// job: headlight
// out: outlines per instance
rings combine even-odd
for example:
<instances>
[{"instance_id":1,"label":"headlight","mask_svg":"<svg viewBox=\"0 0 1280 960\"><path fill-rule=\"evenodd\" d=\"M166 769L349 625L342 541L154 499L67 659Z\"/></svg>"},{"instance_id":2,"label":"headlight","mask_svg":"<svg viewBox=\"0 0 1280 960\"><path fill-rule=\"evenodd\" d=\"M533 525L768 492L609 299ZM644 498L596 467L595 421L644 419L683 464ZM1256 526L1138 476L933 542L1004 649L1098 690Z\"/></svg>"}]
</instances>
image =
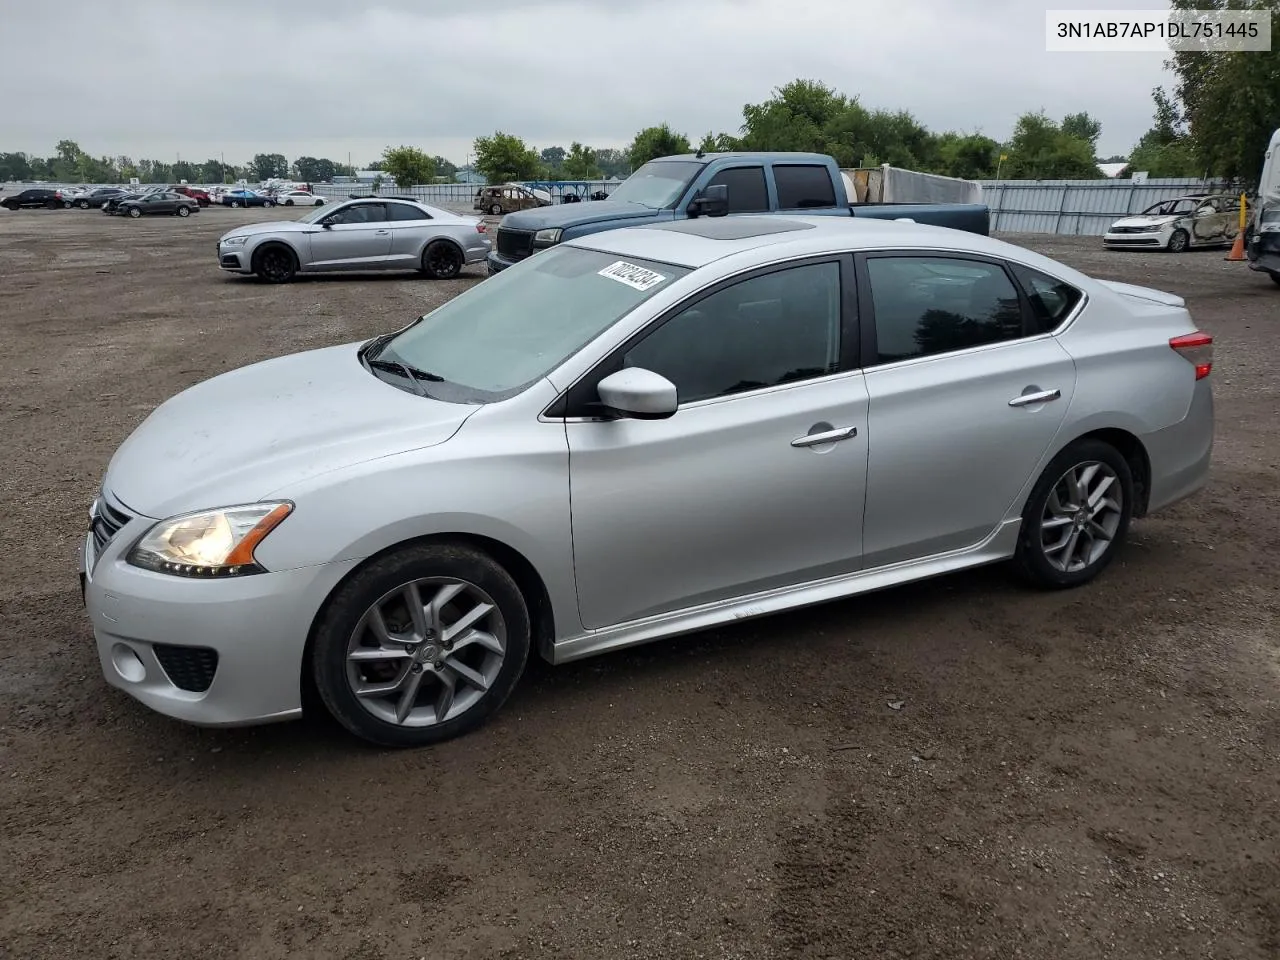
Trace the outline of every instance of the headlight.
<instances>
[{"instance_id":1,"label":"headlight","mask_svg":"<svg viewBox=\"0 0 1280 960\"><path fill-rule=\"evenodd\" d=\"M562 228L549 228L536 231L534 237L534 244L551 245L559 243L563 232Z\"/></svg>"},{"instance_id":2,"label":"headlight","mask_svg":"<svg viewBox=\"0 0 1280 960\"><path fill-rule=\"evenodd\" d=\"M267 572L254 559L254 549L294 508L287 500L224 508L177 516L157 523L136 543L127 556L127 563L157 572L190 577L226 577Z\"/></svg>"},{"instance_id":3,"label":"headlight","mask_svg":"<svg viewBox=\"0 0 1280 960\"><path fill-rule=\"evenodd\" d=\"M228 246L236 246L243 245L247 242L248 236L236 236L234 237L226 238L221 241L222 244Z\"/></svg>"}]
</instances>

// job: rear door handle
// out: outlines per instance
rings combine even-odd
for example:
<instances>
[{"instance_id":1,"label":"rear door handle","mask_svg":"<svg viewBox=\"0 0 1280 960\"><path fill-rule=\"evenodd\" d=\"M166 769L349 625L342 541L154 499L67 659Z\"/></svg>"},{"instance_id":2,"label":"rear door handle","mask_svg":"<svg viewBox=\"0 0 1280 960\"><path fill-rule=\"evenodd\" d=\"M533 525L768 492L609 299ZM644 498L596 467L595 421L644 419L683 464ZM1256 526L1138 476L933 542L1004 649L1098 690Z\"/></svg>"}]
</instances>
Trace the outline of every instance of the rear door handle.
<instances>
[{"instance_id":1,"label":"rear door handle","mask_svg":"<svg viewBox=\"0 0 1280 960\"><path fill-rule=\"evenodd\" d=\"M857 436L857 429L855 425L814 434L805 435L792 440L790 444L794 447L800 448L836 442Z\"/></svg>"},{"instance_id":2,"label":"rear door handle","mask_svg":"<svg viewBox=\"0 0 1280 960\"><path fill-rule=\"evenodd\" d=\"M1011 407L1019 407L1043 403L1061 398L1061 390L1055 389L1023 394L1010 400L1007 404Z\"/></svg>"},{"instance_id":3,"label":"rear door handle","mask_svg":"<svg viewBox=\"0 0 1280 960\"><path fill-rule=\"evenodd\" d=\"M382 229L375 231L375 235L388 235L391 231L388 229Z\"/></svg>"}]
</instances>

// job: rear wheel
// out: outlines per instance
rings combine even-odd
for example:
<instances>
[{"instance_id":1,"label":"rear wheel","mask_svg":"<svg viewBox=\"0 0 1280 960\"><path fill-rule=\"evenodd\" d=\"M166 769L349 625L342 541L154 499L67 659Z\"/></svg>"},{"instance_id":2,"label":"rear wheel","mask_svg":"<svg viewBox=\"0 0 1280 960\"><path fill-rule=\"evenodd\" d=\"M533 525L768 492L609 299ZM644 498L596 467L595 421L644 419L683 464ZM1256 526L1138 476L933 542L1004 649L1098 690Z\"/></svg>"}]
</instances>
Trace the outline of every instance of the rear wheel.
<instances>
[{"instance_id":1,"label":"rear wheel","mask_svg":"<svg viewBox=\"0 0 1280 960\"><path fill-rule=\"evenodd\" d=\"M362 568L338 589L325 609L317 629L310 664L320 698L331 714L352 733L376 744L398 747L422 746L447 740L475 729L501 707L521 677L531 645L530 618L523 597L511 576L488 555L461 545L433 544L405 547Z\"/></svg>"},{"instance_id":2,"label":"rear wheel","mask_svg":"<svg viewBox=\"0 0 1280 960\"><path fill-rule=\"evenodd\" d=\"M291 250L281 244L275 243L263 247L255 253L252 261L254 273L262 280L269 283L286 283L293 279L296 274L298 266L297 259Z\"/></svg>"},{"instance_id":3,"label":"rear wheel","mask_svg":"<svg viewBox=\"0 0 1280 960\"><path fill-rule=\"evenodd\" d=\"M1082 585L1097 576L1110 563L1127 534L1134 502L1132 473L1127 460L1112 446L1099 440L1089 439L1076 442L1057 455L1044 470L1024 509L1014 565L1023 577L1042 587L1065 588Z\"/></svg>"},{"instance_id":4,"label":"rear wheel","mask_svg":"<svg viewBox=\"0 0 1280 960\"><path fill-rule=\"evenodd\" d=\"M232 209L241 207L239 201L232 200L230 205Z\"/></svg>"},{"instance_id":5,"label":"rear wheel","mask_svg":"<svg viewBox=\"0 0 1280 960\"><path fill-rule=\"evenodd\" d=\"M1171 236L1167 248L1169 252L1179 253L1187 250L1190 244L1190 237L1186 230L1178 229Z\"/></svg>"},{"instance_id":6,"label":"rear wheel","mask_svg":"<svg viewBox=\"0 0 1280 960\"><path fill-rule=\"evenodd\" d=\"M264 207L269 208L275 205L274 201L270 200L266 200L263 205Z\"/></svg>"},{"instance_id":7,"label":"rear wheel","mask_svg":"<svg viewBox=\"0 0 1280 960\"><path fill-rule=\"evenodd\" d=\"M423 272L433 279L442 280L454 278L460 273L464 265L463 253L452 243L442 240L436 240L429 244L424 251L422 261Z\"/></svg>"},{"instance_id":8,"label":"rear wheel","mask_svg":"<svg viewBox=\"0 0 1280 960\"><path fill-rule=\"evenodd\" d=\"M176 210L176 214L181 217L189 217L191 210L185 205L180 205Z\"/></svg>"},{"instance_id":9,"label":"rear wheel","mask_svg":"<svg viewBox=\"0 0 1280 960\"><path fill-rule=\"evenodd\" d=\"M55 199L50 199L46 201L45 205L47 209L58 209L60 205L59 201Z\"/></svg>"},{"instance_id":10,"label":"rear wheel","mask_svg":"<svg viewBox=\"0 0 1280 960\"><path fill-rule=\"evenodd\" d=\"M491 215L496 216L500 216L502 213L502 208L500 204L493 204L490 208Z\"/></svg>"},{"instance_id":11,"label":"rear wheel","mask_svg":"<svg viewBox=\"0 0 1280 960\"><path fill-rule=\"evenodd\" d=\"M283 205L290 206L294 205L294 201L291 199L287 199Z\"/></svg>"}]
</instances>

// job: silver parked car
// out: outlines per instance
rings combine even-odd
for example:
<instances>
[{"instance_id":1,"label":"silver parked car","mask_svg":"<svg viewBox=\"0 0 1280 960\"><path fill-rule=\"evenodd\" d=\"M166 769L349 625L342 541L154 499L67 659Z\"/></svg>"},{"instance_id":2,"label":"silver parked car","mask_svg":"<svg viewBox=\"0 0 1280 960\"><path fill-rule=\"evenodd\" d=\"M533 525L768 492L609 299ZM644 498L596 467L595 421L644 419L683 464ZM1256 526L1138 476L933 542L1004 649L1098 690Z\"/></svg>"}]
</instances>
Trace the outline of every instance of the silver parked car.
<instances>
[{"instance_id":1,"label":"silver parked car","mask_svg":"<svg viewBox=\"0 0 1280 960\"><path fill-rule=\"evenodd\" d=\"M246 724L297 717L308 689L353 733L383 745L423 745L471 730L503 704L533 650L555 663L1002 560L1046 588L1083 585L1113 561L1132 519L1166 507L1206 483L1213 437L1212 338L1198 330L1178 296L1090 277L1020 247L969 233L898 222L743 216L623 229L571 240L484 281L403 329L370 340L269 360L217 376L164 402L114 454L91 512L81 575L105 678L160 713L202 725Z\"/></svg>"},{"instance_id":2,"label":"silver parked car","mask_svg":"<svg viewBox=\"0 0 1280 960\"><path fill-rule=\"evenodd\" d=\"M455 278L465 265L484 261L491 247L485 224L478 218L460 215L408 199L362 198L331 206L320 206L298 220L249 224L229 231L218 242L219 266L228 272L255 275L271 283L286 283L302 272L416 270L436 279Z\"/></svg>"}]
</instances>

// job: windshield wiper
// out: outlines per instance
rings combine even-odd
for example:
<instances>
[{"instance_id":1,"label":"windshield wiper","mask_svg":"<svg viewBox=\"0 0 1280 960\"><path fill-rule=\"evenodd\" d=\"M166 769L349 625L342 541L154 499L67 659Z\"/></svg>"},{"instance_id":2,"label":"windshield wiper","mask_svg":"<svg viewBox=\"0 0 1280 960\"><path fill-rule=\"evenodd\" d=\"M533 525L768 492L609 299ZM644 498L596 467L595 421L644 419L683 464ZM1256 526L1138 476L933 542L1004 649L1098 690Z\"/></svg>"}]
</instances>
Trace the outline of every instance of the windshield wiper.
<instances>
[{"instance_id":1,"label":"windshield wiper","mask_svg":"<svg viewBox=\"0 0 1280 960\"><path fill-rule=\"evenodd\" d=\"M411 382L414 386L415 392L424 397L428 396L425 389L421 387L419 381L438 382L444 382L444 378L440 375L425 371L398 360L370 359L366 357L364 362L373 370L383 370L400 374Z\"/></svg>"}]
</instances>

